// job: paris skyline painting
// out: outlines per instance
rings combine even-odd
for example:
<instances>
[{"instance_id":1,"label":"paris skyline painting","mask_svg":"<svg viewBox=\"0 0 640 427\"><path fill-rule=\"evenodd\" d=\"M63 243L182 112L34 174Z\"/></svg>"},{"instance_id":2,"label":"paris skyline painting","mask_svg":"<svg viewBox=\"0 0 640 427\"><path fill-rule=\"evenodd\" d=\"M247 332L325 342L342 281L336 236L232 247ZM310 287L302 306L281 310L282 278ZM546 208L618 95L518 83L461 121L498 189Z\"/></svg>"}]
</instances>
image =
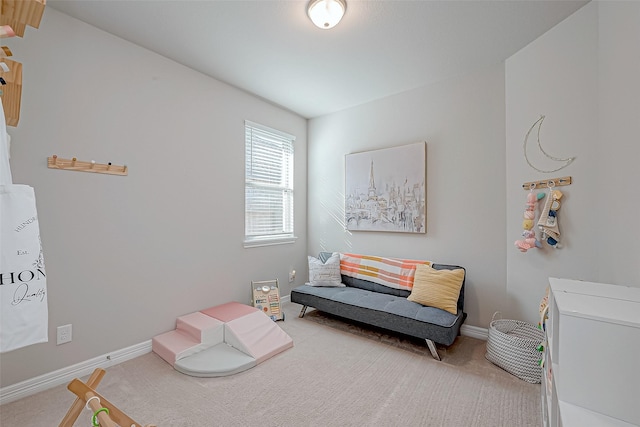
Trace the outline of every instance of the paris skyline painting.
<instances>
[{"instance_id":1,"label":"paris skyline painting","mask_svg":"<svg viewBox=\"0 0 640 427\"><path fill-rule=\"evenodd\" d=\"M421 142L407 145L345 155L345 223L348 231L375 231L417 233L426 233L426 142Z\"/></svg>"}]
</instances>

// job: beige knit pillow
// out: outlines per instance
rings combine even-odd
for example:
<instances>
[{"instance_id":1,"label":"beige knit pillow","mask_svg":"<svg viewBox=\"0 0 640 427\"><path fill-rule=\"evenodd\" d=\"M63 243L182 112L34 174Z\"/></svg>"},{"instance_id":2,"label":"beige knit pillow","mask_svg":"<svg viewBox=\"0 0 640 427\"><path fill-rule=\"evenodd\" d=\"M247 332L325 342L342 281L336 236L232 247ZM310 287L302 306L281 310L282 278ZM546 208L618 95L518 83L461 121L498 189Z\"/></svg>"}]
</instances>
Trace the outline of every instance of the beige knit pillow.
<instances>
[{"instance_id":1,"label":"beige knit pillow","mask_svg":"<svg viewBox=\"0 0 640 427\"><path fill-rule=\"evenodd\" d=\"M412 291L408 298L408 300L427 306L439 308L449 312L453 314L457 314L457 303L464 278L465 273L464 269L447 270L449 269L438 270L426 265L417 265L414 280Z\"/></svg>"}]
</instances>

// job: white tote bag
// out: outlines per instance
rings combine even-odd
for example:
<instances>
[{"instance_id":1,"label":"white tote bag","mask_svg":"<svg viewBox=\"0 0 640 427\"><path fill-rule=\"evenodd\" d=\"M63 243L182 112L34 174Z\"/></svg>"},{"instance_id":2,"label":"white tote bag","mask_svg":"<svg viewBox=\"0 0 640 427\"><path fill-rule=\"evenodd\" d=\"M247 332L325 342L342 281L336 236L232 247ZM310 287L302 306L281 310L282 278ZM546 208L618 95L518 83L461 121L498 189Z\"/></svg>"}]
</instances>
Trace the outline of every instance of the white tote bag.
<instances>
[{"instance_id":1,"label":"white tote bag","mask_svg":"<svg viewBox=\"0 0 640 427\"><path fill-rule=\"evenodd\" d=\"M30 186L12 184L9 160L6 128L4 111L0 100L0 352L6 352L30 345L48 341L48 314L46 277L36 207L34 190Z\"/></svg>"}]
</instances>

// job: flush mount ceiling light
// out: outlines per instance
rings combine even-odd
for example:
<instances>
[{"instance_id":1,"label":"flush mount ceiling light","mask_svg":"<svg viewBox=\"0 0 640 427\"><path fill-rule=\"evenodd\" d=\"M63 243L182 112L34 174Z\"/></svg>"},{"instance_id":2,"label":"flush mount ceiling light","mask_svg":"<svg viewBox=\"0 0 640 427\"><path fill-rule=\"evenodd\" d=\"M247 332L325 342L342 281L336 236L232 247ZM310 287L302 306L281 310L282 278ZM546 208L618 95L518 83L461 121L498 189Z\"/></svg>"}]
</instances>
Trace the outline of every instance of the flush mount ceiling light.
<instances>
[{"instance_id":1,"label":"flush mount ceiling light","mask_svg":"<svg viewBox=\"0 0 640 427\"><path fill-rule=\"evenodd\" d=\"M308 6L307 11L309 17L316 26L322 29L330 29L340 22L346 10L346 4L345 0L311 0Z\"/></svg>"}]
</instances>

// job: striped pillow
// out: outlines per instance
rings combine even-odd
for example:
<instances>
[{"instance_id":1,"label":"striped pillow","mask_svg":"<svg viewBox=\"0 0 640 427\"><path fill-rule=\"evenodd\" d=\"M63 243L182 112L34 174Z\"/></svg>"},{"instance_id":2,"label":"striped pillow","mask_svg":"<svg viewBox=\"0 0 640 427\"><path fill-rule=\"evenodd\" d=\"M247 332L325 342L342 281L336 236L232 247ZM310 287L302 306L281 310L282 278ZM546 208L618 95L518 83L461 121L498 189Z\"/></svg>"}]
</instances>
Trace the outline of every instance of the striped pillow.
<instances>
[{"instance_id":1,"label":"striped pillow","mask_svg":"<svg viewBox=\"0 0 640 427\"><path fill-rule=\"evenodd\" d=\"M430 266L433 264L429 261L417 260L410 260L342 253L340 255L340 271L342 275L370 281L378 284L397 289L412 290L414 281L415 270L417 265L423 265Z\"/></svg>"}]
</instances>

